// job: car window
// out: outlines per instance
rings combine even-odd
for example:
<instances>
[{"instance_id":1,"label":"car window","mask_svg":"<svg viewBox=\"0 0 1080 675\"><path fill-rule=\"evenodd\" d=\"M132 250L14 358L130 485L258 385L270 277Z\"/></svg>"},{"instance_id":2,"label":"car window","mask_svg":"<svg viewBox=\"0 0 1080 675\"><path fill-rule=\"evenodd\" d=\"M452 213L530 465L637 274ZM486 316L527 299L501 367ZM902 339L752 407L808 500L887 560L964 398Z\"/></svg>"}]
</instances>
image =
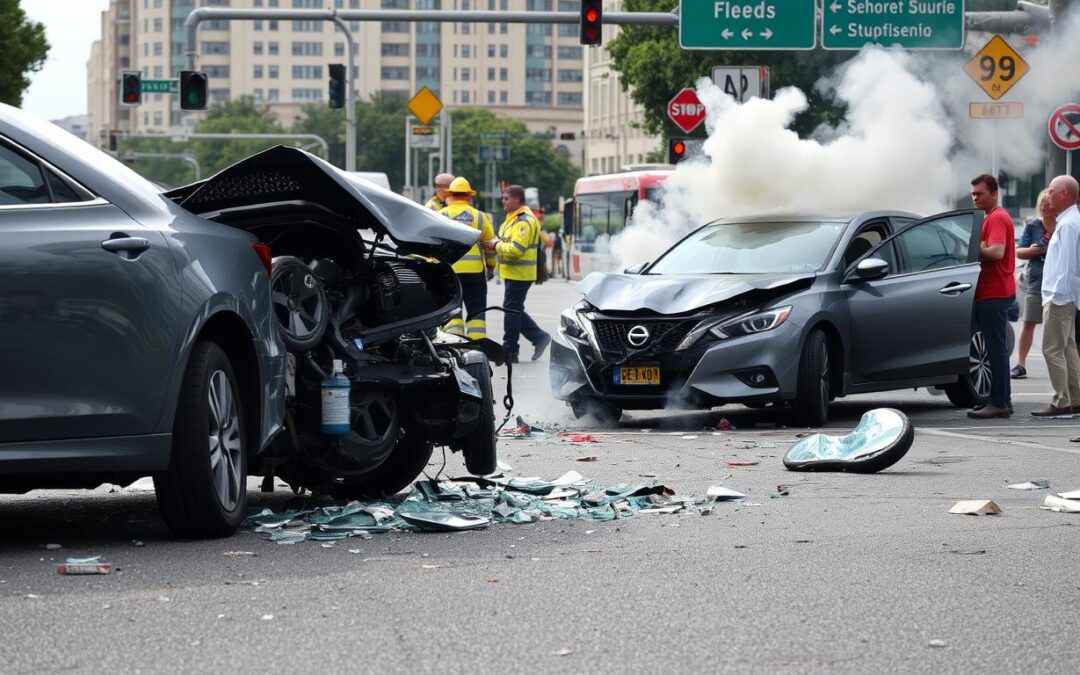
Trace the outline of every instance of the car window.
<instances>
[{"instance_id":1,"label":"car window","mask_svg":"<svg viewBox=\"0 0 1080 675\"><path fill-rule=\"evenodd\" d=\"M904 273L911 273L962 265L968 263L972 221L970 214L956 214L916 225L896 236L893 241L900 258L897 272Z\"/></svg>"},{"instance_id":2,"label":"car window","mask_svg":"<svg viewBox=\"0 0 1080 675\"><path fill-rule=\"evenodd\" d=\"M865 226L849 243L845 251L843 261L843 268L846 269L877 245L887 238L889 232L883 223L875 223Z\"/></svg>"},{"instance_id":3,"label":"car window","mask_svg":"<svg viewBox=\"0 0 1080 675\"><path fill-rule=\"evenodd\" d=\"M820 270L829 259L846 224L841 222L794 221L725 222L706 226L690 235L670 249L648 269L647 274L741 274L808 273Z\"/></svg>"},{"instance_id":4,"label":"car window","mask_svg":"<svg viewBox=\"0 0 1080 675\"><path fill-rule=\"evenodd\" d=\"M37 204L75 202L93 200L93 195L80 187L73 186L47 167L17 152L8 146L0 144L0 205Z\"/></svg>"}]
</instances>

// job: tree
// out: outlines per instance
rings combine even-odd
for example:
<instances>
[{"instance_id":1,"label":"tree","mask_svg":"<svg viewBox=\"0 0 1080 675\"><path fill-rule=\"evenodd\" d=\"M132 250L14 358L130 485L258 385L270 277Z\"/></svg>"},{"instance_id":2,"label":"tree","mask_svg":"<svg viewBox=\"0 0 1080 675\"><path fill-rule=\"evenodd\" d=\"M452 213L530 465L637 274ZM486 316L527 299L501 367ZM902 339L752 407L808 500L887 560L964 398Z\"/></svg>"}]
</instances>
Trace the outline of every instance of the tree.
<instances>
[{"instance_id":1,"label":"tree","mask_svg":"<svg viewBox=\"0 0 1080 675\"><path fill-rule=\"evenodd\" d=\"M49 48L44 27L41 23L29 21L18 0L0 0L0 44L3 50L3 56L0 60L0 101L17 107L22 105L23 94L30 85L29 73L38 71L43 67Z\"/></svg>"},{"instance_id":2,"label":"tree","mask_svg":"<svg viewBox=\"0 0 1080 675\"><path fill-rule=\"evenodd\" d=\"M358 103L356 108L357 126L357 170L386 172L392 189L400 192L405 185L405 119L408 114L404 102L400 97L390 93L381 91L374 93L370 101Z\"/></svg>"},{"instance_id":3,"label":"tree","mask_svg":"<svg viewBox=\"0 0 1080 675\"><path fill-rule=\"evenodd\" d=\"M820 48L810 51L763 51L759 52L682 50L678 42L678 31L666 26L624 26L608 46L613 68L620 74L620 83L643 108L645 131L666 137L683 133L667 119L665 112L667 103L682 87L691 86L700 78L709 76L712 66L753 64L770 67L771 90L794 85L808 96L809 108L795 120L793 129L801 135L807 135L823 122L836 123L844 109L816 90L814 84L824 74L856 53L845 51L826 51ZM677 0L625 0L623 11L672 12L677 4Z\"/></svg>"},{"instance_id":4,"label":"tree","mask_svg":"<svg viewBox=\"0 0 1080 675\"><path fill-rule=\"evenodd\" d=\"M321 136L328 144L328 161L336 166L345 167L345 111L341 109L333 109L324 104L313 103L303 106L301 110L301 116L293 127L293 132L315 134Z\"/></svg>"},{"instance_id":5,"label":"tree","mask_svg":"<svg viewBox=\"0 0 1080 675\"><path fill-rule=\"evenodd\" d=\"M283 133L284 130L267 106L256 104L252 97L244 96L238 99L215 104L210 108L205 119L196 126L196 131L204 133ZM285 143L285 139L214 140L200 139L192 142L193 152L202 169L204 176L208 176L251 155L273 146Z\"/></svg>"},{"instance_id":6,"label":"tree","mask_svg":"<svg viewBox=\"0 0 1080 675\"><path fill-rule=\"evenodd\" d=\"M559 197L572 194L574 181L580 174L567 158L556 151L548 138L529 133L525 124L520 121L499 117L485 108L464 108L453 111L454 175L465 176L477 191L491 192L489 162L481 162L478 157L479 146L496 146L505 142L509 152L509 162L496 164L496 178L504 179L509 183L538 188L541 204L549 213L557 207ZM506 141L496 137L506 133ZM492 204L479 203L492 209Z\"/></svg>"}]
</instances>

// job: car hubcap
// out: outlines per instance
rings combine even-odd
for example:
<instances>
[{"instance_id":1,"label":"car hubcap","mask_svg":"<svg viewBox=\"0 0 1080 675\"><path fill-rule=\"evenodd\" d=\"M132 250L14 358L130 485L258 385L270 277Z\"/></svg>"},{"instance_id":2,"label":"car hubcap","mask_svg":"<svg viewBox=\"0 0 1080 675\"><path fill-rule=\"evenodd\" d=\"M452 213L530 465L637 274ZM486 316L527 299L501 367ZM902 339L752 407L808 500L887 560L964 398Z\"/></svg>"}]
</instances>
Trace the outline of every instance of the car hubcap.
<instances>
[{"instance_id":1,"label":"car hubcap","mask_svg":"<svg viewBox=\"0 0 1080 675\"><path fill-rule=\"evenodd\" d=\"M239 414L227 374L222 370L217 370L211 375L208 394L209 412L209 443L211 470L216 493L221 506L228 511L235 509L239 501L244 479L242 472L242 449Z\"/></svg>"},{"instance_id":2,"label":"car hubcap","mask_svg":"<svg viewBox=\"0 0 1080 675\"><path fill-rule=\"evenodd\" d=\"M310 273L303 270L288 269L283 271L274 279L271 296L275 313L282 328L291 336L298 340L305 340L314 335L318 328L326 310L319 287Z\"/></svg>"},{"instance_id":3,"label":"car hubcap","mask_svg":"<svg viewBox=\"0 0 1080 675\"><path fill-rule=\"evenodd\" d=\"M969 358L969 375L972 387L977 396L984 399L990 397L991 385L991 372L988 354L982 332L977 332L972 336Z\"/></svg>"}]
</instances>

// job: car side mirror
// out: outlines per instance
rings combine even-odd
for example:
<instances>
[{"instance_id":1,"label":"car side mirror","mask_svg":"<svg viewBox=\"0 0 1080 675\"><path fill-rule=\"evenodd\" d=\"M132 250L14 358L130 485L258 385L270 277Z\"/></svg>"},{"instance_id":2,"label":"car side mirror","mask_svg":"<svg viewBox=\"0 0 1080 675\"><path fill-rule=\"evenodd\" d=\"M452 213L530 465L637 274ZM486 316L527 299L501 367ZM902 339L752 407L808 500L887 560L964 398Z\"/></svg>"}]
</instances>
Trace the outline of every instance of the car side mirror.
<instances>
[{"instance_id":1,"label":"car side mirror","mask_svg":"<svg viewBox=\"0 0 1080 675\"><path fill-rule=\"evenodd\" d=\"M882 259L870 257L862 260L856 265L855 272L855 276L860 280L867 281L879 279L885 277L889 272L889 263Z\"/></svg>"},{"instance_id":2,"label":"car side mirror","mask_svg":"<svg viewBox=\"0 0 1080 675\"><path fill-rule=\"evenodd\" d=\"M641 274L648 266L650 264L648 260L631 266L624 269L623 272L626 274L630 274L634 275Z\"/></svg>"}]
</instances>

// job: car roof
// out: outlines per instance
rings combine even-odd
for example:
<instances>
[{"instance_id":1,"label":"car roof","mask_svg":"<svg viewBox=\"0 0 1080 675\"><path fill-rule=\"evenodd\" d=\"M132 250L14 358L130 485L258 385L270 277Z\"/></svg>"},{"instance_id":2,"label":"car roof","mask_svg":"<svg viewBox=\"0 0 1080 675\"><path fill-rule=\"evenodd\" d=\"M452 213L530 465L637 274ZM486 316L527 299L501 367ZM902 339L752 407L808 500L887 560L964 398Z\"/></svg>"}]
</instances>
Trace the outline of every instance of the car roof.
<instances>
[{"instance_id":1,"label":"car roof","mask_svg":"<svg viewBox=\"0 0 1080 675\"><path fill-rule=\"evenodd\" d=\"M713 221L709 224L751 223L758 222L795 222L806 221L829 222L840 222L858 224L874 219L885 217L895 217L916 219L922 217L913 213L894 210L879 210L867 211L833 210L821 209L823 210L780 210L730 216Z\"/></svg>"}]
</instances>

